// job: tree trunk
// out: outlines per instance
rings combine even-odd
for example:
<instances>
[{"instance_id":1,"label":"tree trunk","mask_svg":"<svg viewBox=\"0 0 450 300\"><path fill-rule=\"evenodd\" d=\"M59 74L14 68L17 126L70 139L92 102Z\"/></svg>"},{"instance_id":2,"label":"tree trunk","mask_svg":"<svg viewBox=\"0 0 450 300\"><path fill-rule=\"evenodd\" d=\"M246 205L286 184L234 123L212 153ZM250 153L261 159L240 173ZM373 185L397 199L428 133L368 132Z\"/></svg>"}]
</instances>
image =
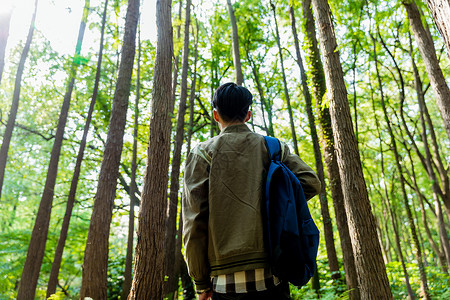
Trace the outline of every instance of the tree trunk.
<instances>
[{"instance_id":1,"label":"tree trunk","mask_svg":"<svg viewBox=\"0 0 450 300\"><path fill-rule=\"evenodd\" d=\"M413 157L412 157L410 149L406 147L406 142L404 147L407 149L412 171L411 178L413 182L414 189L418 197L422 223L426 233L428 239L427 240L430 244L438 259L439 264L441 267L444 273L448 274L448 267L444 252L440 251L439 247L434 240L429 226L429 222L427 216L427 211L424 205L423 196L417 184Z\"/></svg>"},{"instance_id":2,"label":"tree trunk","mask_svg":"<svg viewBox=\"0 0 450 300\"><path fill-rule=\"evenodd\" d=\"M78 35L74 58L69 75L67 89L63 101L59 118L54 142L51 153L46 179L45 185L31 238L18 292L17 299L33 299L34 297L41 266L44 255L51 214L54 191L56 182L59 158L62 146L64 133L70 105L78 64L75 59L80 53L88 15L89 11L89 0L86 0Z\"/></svg>"},{"instance_id":3,"label":"tree trunk","mask_svg":"<svg viewBox=\"0 0 450 300\"><path fill-rule=\"evenodd\" d=\"M293 117L292 107L291 106L289 93L287 85L286 76L285 74L284 63L281 46L277 20L276 15L276 10L275 6L272 2L272 0L270 0L271 10L272 8L275 25L276 37L276 39L277 43L279 52L282 77L283 80L284 92L287 104L289 114L289 118L294 149L295 154L299 156L299 152L295 128Z\"/></svg>"},{"instance_id":4,"label":"tree trunk","mask_svg":"<svg viewBox=\"0 0 450 300\"><path fill-rule=\"evenodd\" d=\"M16 74L14 90L12 102L6 127L5 131L3 135L2 144L0 150L0 200L1 198L2 190L8 154L9 147L11 140L12 134L15 126L15 122L19 105L22 78L24 67L28 54L32 40L33 35L35 26L36 12L37 10L38 0L35 0L34 9L26 41L23 49L21 55ZM3 28L1 33L3 36ZM3 62L1 67L3 70Z\"/></svg>"},{"instance_id":5,"label":"tree trunk","mask_svg":"<svg viewBox=\"0 0 450 300\"><path fill-rule=\"evenodd\" d=\"M55 293L58 282L58 277L64 249L71 217L71 216L75 201L77 187L82 163L87 140L87 137L98 92L99 83L100 77L103 48L104 32L105 26L108 0L106 0L103 13L100 46L98 61L93 93L91 100L82 138L79 149L73 176L72 179L64 217L58 242L55 252L47 288L47 299L51 295ZM85 11L86 15L89 7L85 5ZM85 23L87 18L87 14L83 21Z\"/></svg>"},{"instance_id":6,"label":"tree trunk","mask_svg":"<svg viewBox=\"0 0 450 300\"><path fill-rule=\"evenodd\" d=\"M403 169L401 165L401 159L399 154L395 137L391 124L385 103L384 97L381 97L381 102L388 131L391 141L391 150L393 151L395 160L395 165L398 173L404 207L406 211L410 230L411 230L412 240L415 254L420 273L421 287L423 295L422 295L425 299L429 299L429 293L426 275L423 263L422 252L418 238L413 216L411 210L405 187L405 180L403 174ZM400 84L399 89L401 105L401 111L403 114L403 104L405 99L404 84L402 73L394 58L381 37L380 32L378 34L385 49L393 61L396 69L399 75ZM380 90L382 88L381 79L379 79ZM383 95L382 91L380 95Z\"/></svg>"},{"instance_id":7,"label":"tree trunk","mask_svg":"<svg viewBox=\"0 0 450 300\"><path fill-rule=\"evenodd\" d=\"M429 134L432 142L431 147L433 158L433 163L437 168L439 174L441 186L442 186L440 194L443 200L447 215L450 219L450 182L448 168L445 167L440 154L438 143L432 120L427 108L425 101L423 101L423 109L425 117L426 122L428 126Z\"/></svg>"},{"instance_id":8,"label":"tree trunk","mask_svg":"<svg viewBox=\"0 0 450 300\"><path fill-rule=\"evenodd\" d=\"M135 51L136 31L139 13L139 0L129 0L125 23L125 32L123 40L122 54L113 102L106 144L100 171L98 183L85 251L81 285L80 298L90 297L94 299L107 299L107 277L108 257L109 235L118 176L123 143L123 137L126 123L126 119Z\"/></svg>"},{"instance_id":9,"label":"tree trunk","mask_svg":"<svg viewBox=\"0 0 450 300\"><path fill-rule=\"evenodd\" d=\"M444 122L448 137L450 138L450 90L448 86L441 70L432 38L428 28L425 28L422 22L421 15L414 0L403 0L403 4L407 12L411 29L420 52L432 87L434 91L436 102Z\"/></svg>"},{"instance_id":10,"label":"tree trunk","mask_svg":"<svg viewBox=\"0 0 450 300\"><path fill-rule=\"evenodd\" d=\"M12 10L9 11L4 13L0 13L0 82L1 84L2 75L4 68L4 62L6 46L9 34L10 20L11 18Z\"/></svg>"},{"instance_id":11,"label":"tree trunk","mask_svg":"<svg viewBox=\"0 0 450 300\"><path fill-rule=\"evenodd\" d=\"M122 288L122 295L121 299L126 299L130 291L132 283L132 266L133 260L134 238L134 227L135 219L134 206L138 204L138 200L135 195L138 190L136 181L137 163L137 144L138 138L139 116L140 85L140 76L141 54L141 48L140 29L139 27L138 36L138 54L137 63L136 86L136 90L134 114L133 144L131 169L130 196L130 204L129 219L128 232L127 251L125 264L124 277Z\"/></svg>"},{"instance_id":12,"label":"tree trunk","mask_svg":"<svg viewBox=\"0 0 450 300\"><path fill-rule=\"evenodd\" d=\"M358 283L354 257L352 247L343 195L342 191L338 165L335 153L333 132L329 110L327 106L322 105L323 97L326 90L325 77L317 43L314 21L310 0L306 0L302 2L304 18L306 19L304 24L305 28L305 37L307 41L307 51L308 55L306 58L309 64L313 94L315 99L319 118L318 119L321 130L321 137L323 146L325 165L326 163L336 218L336 223L338 228L341 244L346 281L348 290L350 291L350 299L360 299L358 287Z\"/></svg>"},{"instance_id":13,"label":"tree trunk","mask_svg":"<svg viewBox=\"0 0 450 300\"><path fill-rule=\"evenodd\" d=\"M194 67L193 78L191 84L189 103L189 123L187 136L186 141L187 145L187 149L186 154L189 154L191 149L191 141L193 132L194 124L195 94L196 90L197 72L198 53L199 31L198 20L196 20L196 33L195 40L194 63Z\"/></svg>"},{"instance_id":14,"label":"tree trunk","mask_svg":"<svg viewBox=\"0 0 450 300\"><path fill-rule=\"evenodd\" d=\"M233 8L231 2L231 0L227 0L227 7L230 19L232 30L232 38L233 54L233 58L235 70L235 76L236 84L241 86L243 83L243 76L240 58L239 45L239 38L237 24Z\"/></svg>"},{"instance_id":15,"label":"tree trunk","mask_svg":"<svg viewBox=\"0 0 450 300\"><path fill-rule=\"evenodd\" d=\"M168 277L168 281L166 281L164 294L167 295L171 292L177 290L178 277L175 279L176 271L174 265L176 254L175 244L176 236L176 225L179 189L180 185L179 183L181 160L182 148L184 139L186 106L187 98L187 81L189 65L189 36L191 0L187 0L186 7L186 12L184 32L184 40L182 64L181 89L176 130L172 160L172 167L170 179L170 184L169 199L167 213L165 243L165 254L164 275Z\"/></svg>"},{"instance_id":16,"label":"tree trunk","mask_svg":"<svg viewBox=\"0 0 450 300\"><path fill-rule=\"evenodd\" d=\"M296 51L297 61L300 70L300 74L303 94L306 104L306 108L313 146L317 174L321 182L321 188L319 195L322 216L329 268L333 279L340 279L339 266L334 242L332 221L330 216L326 192L326 186L321 152L316 128L315 119L313 114L311 97L307 83L307 77L303 65L303 61L301 56L295 20L295 16L292 4L289 8L289 12L291 21L291 26L294 38L294 43Z\"/></svg>"},{"instance_id":17,"label":"tree trunk","mask_svg":"<svg viewBox=\"0 0 450 300\"><path fill-rule=\"evenodd\" d=\"M415 299L411 286L409 279L409 275L407 271L401 245L400 240L397 223L395 222L395 218L393 210L391 206L386 184L384 186L384 197L387 204L387 208L391 225L393 229L397 248L399 255L400 260L405 278L406 288L407 286L408 297L410 300ZM384 160L384 154L381 141L382 139L379 122L376 114L375 107L374 99L372 99L372 105L378 134L380 142L381 171L382 180L386 179L385 175ZM383 90L382 81L379 72L375 38L371 35L373 42L375 67L380 91L381 100L385 114L385 118L387 118L386 111L384 104L384 94ZM389 130L391 130L389 122L388 124ZM390 139L393 139L392 135ZM391 131L388 132L392 133ZM395 147L395 141L394 144Z\"/></svg>"},{"instance_id":18,"label":"tree trunk","mask_svg":"<svg viewBox=\"0 0 450 300\"><path fill-rule=\"evenodd\" d=\"M424 94L422 88L422 83L417 67L413 58L412 59L413 68L413 72L415 79L415 86L419 104L420 115L420 120L422 128L421 137L424 145L425 153L426 168L430 177L432 183L433 197L435 204L435 209L436 215L438 222L439 233L441 238L441 242L444 252L447 263L447 268L450 268L450 248L448 236L445 227L441 204L439 200L439 194L442 195L442 191L439 186L439 182L437 177L434 172L433 165L432 156L428 142L427 127L425 119L425 103Z\"/></svg>"},{"instance_id":19,"label":"tree trunk","mask_svg":"<svg viewBox=\"0 0 450 300\"><path fill-rule=\"evenodd\" d=\"M371 208L365 183L357 144L353 129L342 68L339 59L339 54L328 4L326 0L312 0L313 10L318 25L319 35L319 41L321 46L325 72L330 112L336 149L337 158L343 190L345 206L348 220L360 290L361 299L393 299L377 236L375 221Z\"/></svg>"},{"instance_id":20,"label":"tree trunk","mask_svg":"<svg viewBox=\"0 0 450 300\"><path fill-rule=\"evenodd\" d=\"M139 215L139 224L138 228L134 277L129 299L163 299L163 269L165 252L164 247L165 225L170 147L171 115L170 107L171 95L171 78L173 47L171 12L171 0L156 0L156 19L158 31L158 38L154 72L152 105L151 114L148 155L148 159L141 199L141 205Z\"/></svg>"},{"instance_id":21,"label":"tree trunk","mask_svg":"<svg viewBox=\"0 0 450 300\"><path fill-rule=\"evenodd\" d=\"M426 0L427 3L432 15L436 25L444 40L447 50L447 54L450 59L450 0Z\"/></svg>"},{"instance_id":22,"label":"tree trunk","mask_svg":"<svg viewBox=\"0 0 450 300\"><path fill-rule=\"evenodd\" d=\"M179 52L177 52L175 58L174 57L173 70L173 75L172 96L172 100L170 110L173 111L176 100L176 93L178 82L179 61ZM177 32L176 41L180 40L181 30L181 26L180 26L182 19L182 5L183 1L181 0L179 2L179 12L178 19L179 23L176 28L176 34Z\"/></svg>"}]
</instances>

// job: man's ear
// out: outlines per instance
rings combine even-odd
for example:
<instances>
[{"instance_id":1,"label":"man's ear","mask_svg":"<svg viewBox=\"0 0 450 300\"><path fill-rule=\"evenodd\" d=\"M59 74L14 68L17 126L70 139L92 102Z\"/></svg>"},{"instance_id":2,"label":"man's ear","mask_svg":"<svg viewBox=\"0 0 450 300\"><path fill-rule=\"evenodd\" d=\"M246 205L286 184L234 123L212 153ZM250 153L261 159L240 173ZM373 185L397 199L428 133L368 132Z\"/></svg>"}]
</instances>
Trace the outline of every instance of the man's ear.
<instances>
[{"instance_id":1,"label":"man's ear","mask_svg":"<svg viewBox=\"0 0 450 300\"><path fill-rule=\"evenodd\" d=\"M244 121L245 122L249 121L252 115L252 112L250 111L248 111L247 115Z\"/></svg>"},{"instance_id":2,"label":"man's ear","mask_svg":"<svg viewBox=\"0 0 450 300\"><path fill-rule=\"evenodd\" d=\"M214 109L213 112L214 120L217 122L219 122L219 115L217 111L217 110Z\"/></svg>"}]
</instances>

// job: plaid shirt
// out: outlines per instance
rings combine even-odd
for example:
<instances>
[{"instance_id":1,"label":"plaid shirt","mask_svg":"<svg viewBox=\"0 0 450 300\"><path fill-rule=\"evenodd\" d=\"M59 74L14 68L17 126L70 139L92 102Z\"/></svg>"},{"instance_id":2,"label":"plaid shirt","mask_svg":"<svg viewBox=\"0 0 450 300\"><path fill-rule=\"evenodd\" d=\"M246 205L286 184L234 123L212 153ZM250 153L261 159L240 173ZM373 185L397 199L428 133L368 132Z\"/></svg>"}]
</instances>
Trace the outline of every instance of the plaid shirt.
<instances>
[{"instance_id":1,"label":"plaid shirt","mask_svg":"<svg viewBox=\"0 0 450 300\"><path fill-rule=\"evenodd\" d=\"M270 268L259 268L261 269L250 270L215 276L212 278L213 290L218 293L245 293L250 292L263 291L268 289L274 287L280 283L280 280L272 274Z\"/></svg>"}]
</instances>

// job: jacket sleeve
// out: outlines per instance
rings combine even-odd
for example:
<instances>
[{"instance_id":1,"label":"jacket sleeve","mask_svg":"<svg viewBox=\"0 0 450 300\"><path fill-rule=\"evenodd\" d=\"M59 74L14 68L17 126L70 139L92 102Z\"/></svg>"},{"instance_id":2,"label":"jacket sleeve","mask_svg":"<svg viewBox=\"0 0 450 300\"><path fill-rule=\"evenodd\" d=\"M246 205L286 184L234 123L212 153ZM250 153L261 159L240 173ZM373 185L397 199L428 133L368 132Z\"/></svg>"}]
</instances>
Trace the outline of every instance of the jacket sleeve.
<instances>
[{"instance_id":1,"label":"jacket sleeve","mask_svg":"<svg viewBox=\"0 0 450 300\"><path fill-rule=\"evenodd\" d=\"M184 178L184 187L182 200L183 232L183 240L185 248L185 256L189 274L194 280L197 290L203 290L211 287L210 276L210 269L208 261L208 226L209 210L208 197L209 175L209 165L204 158L192 151L189 155L187 159Z\"/></svg>"},{"instance_id":2,"label":"jacket sleeve","mask_svg":"<svg viewBox=\"0 0 450 300\"><path fill-rule=\"evenodd\" d=\"M289 148L286 144L281 142L282 152L282 161L296 176L299 180L302 185L305 194L306 200L309 200L320 192L321 183L318 177L314 171L298 156L294 154L291 154Z\"/></svg>"}]
</instances>

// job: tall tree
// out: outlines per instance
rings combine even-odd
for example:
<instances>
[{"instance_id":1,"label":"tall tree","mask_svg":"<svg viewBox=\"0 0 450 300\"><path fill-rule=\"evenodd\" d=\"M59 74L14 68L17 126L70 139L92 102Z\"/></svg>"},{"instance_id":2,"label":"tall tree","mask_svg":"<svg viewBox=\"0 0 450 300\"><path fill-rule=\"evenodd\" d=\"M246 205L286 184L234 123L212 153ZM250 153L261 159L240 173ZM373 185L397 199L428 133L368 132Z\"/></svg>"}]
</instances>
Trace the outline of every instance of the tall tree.
<instances>
[{"instance_id":1,"label":"tall tree","mask_svg":"<svg viewBox=\"0 0 450 300\"><path fill-rule=\"evenodd\" d=\"M175 286L178 282L177 271L174 264L178 251L175 246L176 236L176 232L177 210L179 201L178 197L180 184L179 184L182 149L184 139L187 96L188 89L187 84L187 80L189 68L189 37L191 0L186 0L186 11L184 29L184 41L182 62L181 85L181 91L178 112L176 130L174 141L174 146L172 160L172 166L170 178L170 187L168 207L167 212L165 244L165 275L168 276L165 295L176 290Z\"/></svg>"},{"instance_id":2,"label":"tall tree","mask_svg":"<svg viewBox=\"0 0 450 300\"><path fill-rule=\"evenodd\" d=\"M118 176L123 143L123 137L126 123L126 119L135 52L136 34L140 2L139 0L129 0L127 9L121 59L118 74L106 143L103 155L93 209L89 229L84 258L80 296L82 300L87 296L95 299L107 299L107 278L109 235Z\"/></svg>"},{"instance_id":3,"label":"tall tree","mask_svg":"<svg viewBox=\"0 0 450 300\"><path fill-rule=\"evenodd\" d=\"M343 189L344 201L348 220L360 290L361 299L393 299L389 284L377 235L375 221L371 208L363 175L360 157L356 140L353 130L350 111L342 68L340 63L338 50L329 6L327 0L311 0L319 34L319 42L322 50L321 54L325 72L328 98L339 169Z\"/></svg>"},{"instance_id":4,"label":"tall tree","mask_svg":"<svg viewBox=\"0 0 450 300\"><path fill-rule=\"evenodd\" d=\"M342 189L341 181L335 151L335 145L331 123L331 119L328 106L323 103L326 90L325 76L318 46L314 18L311 6L311 0L304 0L302 3L302 9L305 20L304 25L306 45L306 59L309 65L311 80L312 92L317 108L318 120L321 130L321 137L325 163L329 180L336 220L340 238L347 287L350 292L350 299L359 299L358 283L354 257L352 247Z\"/></svg>"},{"instance_id":5,"label":"tall tree","mask_svg":"<svg viewBox=\"0 0 450 300\"><path fill-rule=\"evenodd\" d=\"M58 281L58 276L61 264L64 249L66 241L71 217L75 201L76 193L83 159L87 141L87 137L98 93L101 70L101 66L103 53L103 47L104 35L107 11L108 0L106 0L104 6L102 21L99 56L98 55L97 66L94 88L85 124L82 138L79 149L72 179L68 198L66 206L66 210L62 224L61 230L52 265L47 290L47 297L55 293ZM85 13L87 13L88 7L86 8Z\"/></svg>"},{"instance_id":6,"label":"tall tree","mask_svg":"<svg viewBox=\"0 0 450 300\"><path fill-rule=\"evenodd\" d=\"M133 143L132 156L130 181L130 200L129 217L128 232L127 249L124 274L124 279L122 287L122 299L126 299L130 291L132 283L132 270L134 242L135 214L134 208L139 202L136 196L138 189L136 181L137 163L137 148L138 138L139 116L139 111L140 91L141 85L140 81L141 73L141 51L140 25L139 23L138 40L138 54L137 63L136 86L136 91L134 113Z\"/></svg>"},{"instance_id":7,"label":"tall tree","mask_svg":"<svg viewBox=\"0 0 450 300\"><path fill-rule=\"evenodd\" d=\"M148 154L148 158L141 199L135 258L135 269L132 288L128 299L163 299L163 278L165 222L167 197L168 175L170 152L171 113L170 109L172 81L171 77L173 49L173 38L171 12L171 0L156 0L156 19L158 35L153 84L153 93L151 105L151 113Z\"/></svg>"},{"instance_id":8,"label":"tall tree","mask_svg":"<svg viewBox=\"0 0 450 300\"><path fill-rule=\"evenodd\" d=\"M294 43L296 51L297 63L299 67L303 95L305 99L306 108L313 146L317 174L321 183L321 188L319 195L324 231L328 261L332 279L340 279L339 266L334 242L332 221L330 216L326 192L326 186L323 165L322 157L316 126L315 118L313 113L311 96L307 82L307 78L305 70L303 66L303 60L301 56L299 43L296 26L295 16L293 7L291 4L289 8L289 13L291 21L291 27L294 39Z\"/></svg>"},{"instance_id":9,"label":"tall tree","mask_svg":"<svg viewBox=\"0 0 450 300\"><path fill-rule=\"evenodd\" d=\"M22 274L17 299L30 299L34 298L36 288L42 262L44 255L51 214L54 191L57 175L59 159L61 151L66 123L70 106L72 92L74 87L77 70L80 63L79 57L89 12L90 0L85 0L84 8L79 29L75 52L69 75L67 89L63 101L59 118L54 142L51 153L44 189L28 249L27 256Z\"/></svg>"},{"instance_id":10,"label":"tall tree","mask_svg":"<svg viewBox=\"0 0 450 300\"><path fill-rule=\"evenodd\" d=\"M442 36L444 40L447 50L447 54L450 59L450 1L446 0L428 0L426 1L431 12L436 25Z\"/></svg>"},{"instance_id":11,"label":"tall tree","mask_svg":"<svg viewBox=\"0 0 450 300\"><path fill-rule=\"evenodd\" d=\"M1 13L0 14L0 82L1 84L2 75L4 67L4 62L6 46L9 34L9 30L12 11L13 10L9 10L9 11Z\"/></svg>"},{"instance_id":12,"label":"tall tree","mask_svg":"<svg viewBox=\"0 0 450 300\"><path fill-rule=\"evenodd\" d=\"M235 76L236 84L238 85L242 85L243 83L243 76L240 57L239 46L239 38L237 24L235 15L231 1L232 0L227 0L227 7L230 19L232 31L232 40L233 54L233 58L235 70Z\"/></svg>"},{"instance_id":13,"label":"tall tree","mask_svg":"<svg viewBox=\"0 0 450 300\"><path fill-rule=\"evenodd\" d=\"M14 90L12 102L5 131L3 135L2 144L0 150L0 200L1 198L2 190L10 143L15 124L19 103L22 79L25 63L28 55L34 32L38 0L35 0L34 9L31 20L26 41L21 54L16 74ZM6 41L3 37L7 28L2 25L1 33L2 37L0 48L4 48L6 45ZM0 68L1 66L0 79L3 70L4 62L4 54L5 53L0 53ZM5 41L5 45L2 45L3 41ZM1 52L5 51L0 49ZM8 22L8 28L9 26L9 20Z\"/></svg>"},{"instance_id":14,"label":"tall tree","mask_svg":"<svg viewBox=\"0 0 450 300\"><path fill-rule=\"evenodd\" d=\"M413 294L409 279L409 275L407 271L404 258L401 244L399 236L397 223L395 219L394 213L390 203L389 194L387 190L387 186L384 184L385 198L386 202L389 216L394 232L395 239L398 252L404 275L409 299L414 299L414 294ZM385 103L383 87L382 81L379 70L378 65L378 59L376 47L376 39L371 35L373 42L373 57L375 62L375 66L379 87L380 96L384 114L388 129L391 139L392 147L396 156L396 160L399 161L397 148L390 122L387 112ZM381 170L382 179L385 180L384 155L381 143L380 144ZM377 115L374 113L377 131L381 142L381 139L380 126L378 120ZM402 186L402 191L405 191L405 186L404 181L403 174L400 173L401 179L400 179ZM375 105L373 99L373 109L375 112ZM396 167L400 166L397 162ZM409 209L409 203L408 206Z\"/></svg>"},{"instance_id":15,"label":"tall tree","mask_svg":"<svg viewBox=\"0 0 450 300\"><path fill-rule=\"evenodd\" d=\"M441 68L438 61L434 44L429 28L424 26L422 22L422 16L414 0L401 0L407 12L411 29L420 52L432 87L434 91L436 102L444 122L448 137L450 138L450 90L445 79ZM450 205L450 199L449 201L449 207Z\"/></svg>"},{"instance_id":16,"label":"tall tree","mask_svg":"<svg viewBox=\"0 0 450 300\"><path fill-rule=\"evenodd\" d=\"M287 104L289 114L289 118L294 149L295 154L299 155L298 145L297 140L296 134L291 103L288 89L284 65L284 62L281 45L277 19L276 14L276 8L272 1L270 0L270 4L273 14L275 25L276 41L277 41L279 57L280 57L280 65L282 76L283 81L284 93Z\"/></svg>"},{"instance_id":17,"label":"tall tree","mask_svg":"<svg viewBox=\"0 0 450 300\"><path fill-rule=\"evenodd\" d=\"M407 214L408 224L411 231L412 238L412 242L418 265L420 274L422 292L425 299L429 299L429 295L427 279L423 263L422 252L418 238L417 232L406 191L405 180L403 174L403 169L401 165L401 159L398 150L397 144L385 102L384 97L381 97L381 102L390 139L391 148L393 152L395 161L395 165L398 172L400 187L405 210ZM405 89L403 75L392 53L389 49L379 33L380 39L386 51L394 62L395 68L399 76L399 93L401 104L405 99Z\"/></svg>"}]
</instances>

